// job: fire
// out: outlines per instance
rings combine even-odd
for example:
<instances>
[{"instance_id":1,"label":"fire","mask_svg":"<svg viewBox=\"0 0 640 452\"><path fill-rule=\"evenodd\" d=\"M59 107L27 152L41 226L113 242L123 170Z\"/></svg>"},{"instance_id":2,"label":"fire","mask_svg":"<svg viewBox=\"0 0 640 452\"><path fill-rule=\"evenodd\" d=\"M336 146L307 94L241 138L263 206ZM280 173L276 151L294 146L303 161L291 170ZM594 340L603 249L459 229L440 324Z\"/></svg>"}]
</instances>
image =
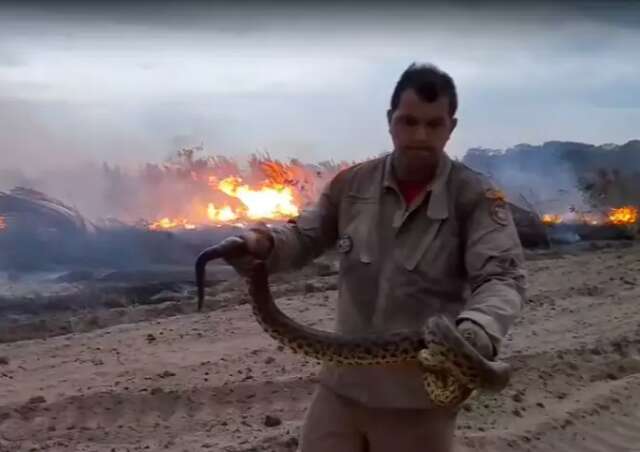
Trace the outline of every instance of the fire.
<instances>
[{"instance_id":1,"label":"fire","mask_svg":"<svg viewBox=\"0 0 640 452\"><path fill-rule=\"evenodd\" d=\"M214 176L209 176L208 184L214 191L214 195L225 195L237 206L233 208L230 202L217 204L209 201L206 208L206 222L216 225L233 223L237 226L242 224L242 220L285 220L297 216L299 212L299 207L295 199L293 188L284 184L270 181L264 182L257 188L252 188L239 177L231 176L219 180ZM188 229L196 229L196 225L185 218L176 218L164 217L148 227L153 230Z\"/></svg>"},{"instance_id":2,"label":"fire","mask_svg":"<svg viewBox=\"0 0 640 452\"><path fill-rule=\"evenodd\" d=\"M209 203L207 211L208 217L211 221L216 222L226 222L233 221L238 219L238 215L234 212L230 206L225 206L219 209L215 207L213 203Z\"/></svg>"},{"instance_id":3,"label":"fire","mask_svg":"<svg viewBox=\"0 0 640 452\"><path fill-rule=\"evenodd\" d=\"M298 215L299 210L294 201L294 196L291 187L280 184L272 183L264 184L260 189L252 189L247 185L242 183L240 178L231 176L219 182L218 187L222 192L241 201L244 206L241 210L250 219L286 219Z\"/></svg>"},{"instance_id":4,"label":"fire","mask_svg":"<svg viewBox=\"0 0 640 452\"><path fill-rule=\"evenodd\" d=\"M637 208L630 206L610 209L609 213L599 212L573 212L569 214L544 214L542 217L542 222L547 225L553 225L562 223L573 224L582 224L595 226L603 224L626 225L637 223L639 217Z\"/></svg>"},{"instance_id":5,"label":"fire","mask_svg":"<svg viewBox=\"0 0 640 452\"><path fill-rule=\"evenodd\" d=\"M254 155L243 165L223 156L196 158L195 151L187 149L161 167L157 165L147 165L143 173L145 181L153 192L153 202L145 206L146 216L152 215L155 220L150 229L175 229L230 225L242 227L253 221L286 221L297 216L302 209L316 200L325 184L337 173L355 162L321 162L317 164L305 164L294 159L287 163L272 159L267 155L262 156Z\"/></svg>"},{"instance_id":6,"label":"fire","mask_svg":"<svg viewBox=\"0 0 640 452\"><path fill-rule=\"evenodd\" d=\"M172 219L165 217L149 225L149 229L154 230L163 230L179 228L189 229L193 229L197 228L186 219Z\"/></svg>"},{"instance_id":7,"label":"fire","mask_svg":"<svg viewBox=\"0 0 640 452\"><path fill-rule=\"evenodd\" d=\"M543 223L548 225L561 223L562 221L561 216L556 214L544 214L542 220Z\"/></svg>"},{"instance_id":8,"label":"fire","mask_svg":"<svg viewBox=\"0 0 640 452\"><path fill-rule=\"evenodd\" d=\"M5 220L3 216L0 216L0 231L6 229L7 225Z\"/></svg>"},{"instance_id":9,"label":"fire","mask_svg":"<svg viewBox=\"0 0 640 452\"><path fill-rule=\"evenodd\" d=\"M638 220L638 210L634 207L630 206L626 206L615 209L611 209L608 215L608 219L610 223L617 224L635 224Z\"/></svg>"},{"instance_id":10,"label":"fire","mask_svg":"<svg viewBox=\"0 0 640 452\"><path fill-rule=\"evenodd\" d=\"M220 196L230 198L226 201L221 203L210 202L206 203L206 216L195 215L202 220L195 223L210 223L214 225L229 224L242 225L243 220L285 220L297 216L300 208L292 187L284 184L271 181L267 181L254 188L243 182L242 178L235 176L229 176L219 181L215 176L208 176L208 184L213 190L212 197L220 198ZM185 229L196 229L195 224L185 218L175 218L165 217L155 222L149 227L153 230L187 228Z\"/></svg>"}]
</instances>

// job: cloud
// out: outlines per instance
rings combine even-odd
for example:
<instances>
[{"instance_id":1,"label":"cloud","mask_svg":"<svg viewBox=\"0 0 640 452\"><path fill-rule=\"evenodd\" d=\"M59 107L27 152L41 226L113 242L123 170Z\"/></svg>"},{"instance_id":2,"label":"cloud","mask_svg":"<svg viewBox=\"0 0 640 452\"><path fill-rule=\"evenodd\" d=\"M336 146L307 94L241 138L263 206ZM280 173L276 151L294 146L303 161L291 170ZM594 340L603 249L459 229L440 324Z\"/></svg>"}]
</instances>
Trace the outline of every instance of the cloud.
<instances>
[{"instance_id":1,"label":"cloud","mask_svg":"<svg viewBox=\"0 0 640 452\"><path fill-rule=\"evenodd\" d=\"M0 12L0 85L0 147L10 150L0 158L0 166L60 164L66 160L88 159L141 161L162 159L178 145L203 143L210 151L239 156L265 147L279 157L297 156L310 159L345 158L361 159L389 148L384 114L392 88L401 72L411 61L432 61L451 73L459 87L461 125L450 144L453 154L460 155L471 146L506 147L524 141L537 143L553 139L620 143L636 133L637 103L629 99L640 91L640 65L635 54L640 45L640 31L629 26L631 13L614 1L605 12L593 1L567 6L531 2L520 8L502 3L470 5L464 2L421 9L377 4L364 10L324 3L314 9L289 4L269 11L255 5L237 7L188 3L136 3L129 6L81 6L72 3L40 8L17 7ZM56 160L37 159L55 152ZM2 65L4 55L14 63Z\"/></svg>"},{"instance_id":2,"label":"cloud","mask_svg":"<svg viewBox=\"0 0 640 452\"><path fill-rule=\"evenodd\" d=\"M23 63L24 65L24 60L15 52L1 45L0 46L0 69L20 67Z\"/></svg>"}]
</instances>

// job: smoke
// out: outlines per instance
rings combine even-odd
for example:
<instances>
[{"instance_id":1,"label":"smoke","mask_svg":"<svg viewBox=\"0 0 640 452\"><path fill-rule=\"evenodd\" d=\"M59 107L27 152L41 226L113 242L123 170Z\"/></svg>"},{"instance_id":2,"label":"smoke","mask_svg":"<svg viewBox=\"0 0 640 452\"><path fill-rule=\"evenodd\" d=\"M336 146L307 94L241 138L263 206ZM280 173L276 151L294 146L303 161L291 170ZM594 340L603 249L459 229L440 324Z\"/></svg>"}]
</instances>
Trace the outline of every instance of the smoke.
<instances>
[{"instance_id":1,"label":"smoke","mask_svg":"<svg viewBox=\"0 0 640 452\"><path fill-rule=\"evenodd\" d=\"M564 213L573 208L580 211L610 207L619 207L627 204L636 205L640 203L640 156L640 141L632 140L622 145L608 144L598 146L585 143L550 141L538 146L526 144L520 144L505 150L474 148L470 149L463 158L463 162L493 178L495 182L505 190L513 202L531 206L544 213Z\"/></svg>"},{"instance_id":2,"label":"smoke","mask_svg":"<svg viewBox=\"0 0 640 452\"><path fill-rule=\"evenodd\" d=\"M24 170L0 169L0 191L20 186L38 190L59 199L78 210L90 220L99 222L110 219L131 223L156 220L163 217L186 218L192 221L207 223L207 204L238 206L240 202L222 193L215 184L226 177L235 176L254 187L266 181L277 182L294 187L298 205L305 206L314 201L328 180L341 168L356 161L335 161L305 162L300 159L278 160L265 153L255 153L243 158L228 158L197 145L172 152L164 161L134 164L82 161L72 165L50 168L31 173ZM551 141L540 145L520 144L504 150L481 148L470 148L462 160L467 165L490 176L508 195L511 201L526 208L533 207L541 213L562 213L574 208L582 212L599 207L617 207L627 204L640 205L640 141L631 141L623 145L608 144L599 146L583 143ZM181 136L175 143L187 143L189 138Z\"/></svg>"},{"instance_id":3,"label":"smoke","mask_svg":"<svg viewBox=\"0 0 640 452\"><path fill-rule=\"evenodd\" d=\"M538 147L525 144L520 144L505 150L496 150L477 148L470 149L462 160L468 165L487 174L501 187L506 191L512 201L520 205L529 203L546 211L550 208L562 206L566 209L569 205L577 205L583 209L582 195L578 188L578 179L570 162L565 159L549 145L543 145L544 151Z\"/></svg>"},{"instance_id":4,"label":"smoke","mask_svg":"<svg viewBox=\"0 0 640 452\"><path fill-rule=\"evenodd\" d=\"M634 51L640 43L633 6L563 6L529 2L525 7L505 4L409 7L381 3L366 9L323 4L314 7L286 4L277 9L257 6L223 7L171 2L165 6L132 4L98 7L66 2L36 7L0 7L0 190L24 184L71 203L90 217L113 216L130 219L140 216L155 217L199 194L184 181L148 179L141 175L148 162L161 162L183 147L207 146L209 154L249 158L251 153L266 150L277 159L295 158L307 162L334 159L363 160L390 147L385 114L393 87L402 70L412 61L427 59L448 71L456 81L460 96L460 124L450 144L449 154L460 157L469 146L502 147L521 141L538 142L552 137L597 142L631 139L637 132L640 70ZM551 199L560 196L579 203L573 166L557 156L544 168L534 170L511 159L497 169L506 184L529 198Z\"/></svg>"},{"instance_id":5,"label":"smoke","mask_svg":"<svg viewBox=\"0 0 640 452\"><path fill-rule=\"evenodd\" d=\"M149 162L139 165L123 165L106 162L100 163L84 163L64 168L46 169L33 176L25 175L22 171L0 170L0 190L6 190L18 186L34 189L60 200L76 209L89 220L99 223L116 221L131 224L141 224L154 221L164 217L188 219L192 223L209 223L207 207L211 203L218 207L228 205L233 208L242 207L241 201L228 196L218 189L217 183L231 176L241 178L241 183L257 189L266 182L292 187L295 203L303 207L315 201L323 187L338 170L354 162L341 162L325 161L312 164L295 159L281 161L273 158L268 154L254 154L245 159L235 159L207 153L201 145L176 151L161 163Z\"/></svg>"}]
</instances>

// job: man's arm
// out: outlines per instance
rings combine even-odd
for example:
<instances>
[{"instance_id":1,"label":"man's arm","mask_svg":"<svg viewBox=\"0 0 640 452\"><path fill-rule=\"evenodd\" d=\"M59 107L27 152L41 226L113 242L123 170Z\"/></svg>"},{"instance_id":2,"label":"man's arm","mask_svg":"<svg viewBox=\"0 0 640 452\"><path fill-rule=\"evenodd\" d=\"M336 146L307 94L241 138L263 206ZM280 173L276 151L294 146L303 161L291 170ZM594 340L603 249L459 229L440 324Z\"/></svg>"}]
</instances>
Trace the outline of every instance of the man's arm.
<instances>
[{"instance_id":1,"label":"man's arm","mask_svg":"<svg viewBox=\"0 0 640 452\"><path fill-rule=\"evenodd\" d=\"M339 203L341 187L344 183L344 172L341 172L330 181L322 192L317 202L310 208L303 210L294 223L270 227L269 231L273 240L267 263L270 272L274 272L297 269L302 267L319 256L329 248L334 245L337 239Z\"/></svg>"},{"instance_id":2,"label":"man's arm","mask_svg":"<svg viewBox=\"0 0 640 452\"><path fill-rule=\"evenodd\" d=\"M457 319L457 323L463 330L471 322L484 330L493 345L493 355L498 353L502 341L521 312L527 284L523 251L511 213L501 193L487 186L487 190L475 199L466 223L466 239L465 262L471 289L471 296L466 306Z\"/></svg>"}]
</instances>

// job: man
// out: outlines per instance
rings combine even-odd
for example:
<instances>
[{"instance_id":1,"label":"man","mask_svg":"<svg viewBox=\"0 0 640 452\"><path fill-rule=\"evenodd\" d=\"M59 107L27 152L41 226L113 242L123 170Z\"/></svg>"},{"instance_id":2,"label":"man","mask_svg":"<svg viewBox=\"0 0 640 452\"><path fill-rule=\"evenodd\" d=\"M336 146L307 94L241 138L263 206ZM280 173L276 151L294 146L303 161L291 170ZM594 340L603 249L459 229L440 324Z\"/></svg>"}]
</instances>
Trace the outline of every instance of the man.
<instances>
[{"instance_id":1,"label":"man","mask_svg":"<svg viewBox=\"0 0 640 452\"><path fill-rule=\"evenodd\" d=\"M510 212L500 192L482 175L449 158L443 149L456 126L457 94L452 78L434 66L411 64L400 77L392 95L387 117L394 150L390 154L358 164L341 172L328 184L315 206L303 212L294 223L276 227L252 229L244 235L253 256L266 260L271 272L300 268L336 244L340 256L336 331L347 336L404 329L420 329L431 316L442 311L454 319L463 336L482 354L490 359L498 353L501 342L520 312L525 290L522 250ZM323 452L450 451L458 411L433 407L424 389L418 364L342 368L326 364L321 371L320 382L307 413L301 437L301 452Z\"/></svg>"}]
</instances>

